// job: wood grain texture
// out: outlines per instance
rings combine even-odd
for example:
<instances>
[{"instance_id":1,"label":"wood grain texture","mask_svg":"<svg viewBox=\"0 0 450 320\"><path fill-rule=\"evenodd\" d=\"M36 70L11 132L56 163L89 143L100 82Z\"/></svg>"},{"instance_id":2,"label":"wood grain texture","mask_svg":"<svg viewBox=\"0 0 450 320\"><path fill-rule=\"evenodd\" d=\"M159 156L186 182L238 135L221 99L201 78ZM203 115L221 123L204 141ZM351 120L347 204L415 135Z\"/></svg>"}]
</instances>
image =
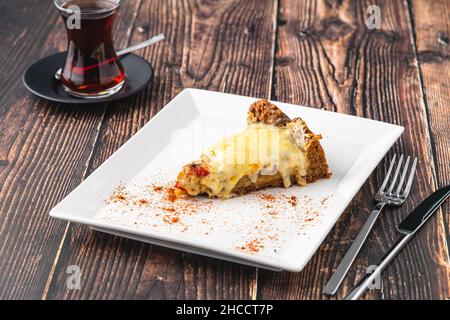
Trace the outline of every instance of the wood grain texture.
<instances>
[{"instance_id":1,"label":"wood grain texture","mask_svg":"<svg viewBox=\"0 0 450 320\"><path fill-rule=\"evenodd\" d=\"M411 12L417 53L423 86L423 93L428 113L431 132L431 138L435 160L438 186L450 185L450 106L449 102L450 86L450 0L432 1L410 1ZM442 207L447 243L450 243L450 205L447 201ZM450 261L448 253L445 261ZM450 281L449 277L446 282Z\"/></svg>"},{"instance_id":2,"label":"wood grain texture","mask_svg":"<svg viewBox=\"0 0 450 320\"><path fill-rule=\"evenodd\" d=\"M392 151L418 156L420 163L414 186L408 201L401 209L389 209L383 214L343 284L336 298L343 298L365 271L366 266L374 263L396 238L395 225L427 195L434 190L433 161L425 107L421 93L421 86L410 23L408 5L403 1L307 1L281 0L278 20L273 99L346 113L384 121L405 126L405 132ZM258 285L258 299L320 299L327 298L320 293L322 289L361 228L373 204L368 195L374 194L382 179L382 174L387 169L385 160L360 191L303 272L297 274L260 271ZM431 220L383 274L383 290L372 290L365 295L365 299L413 299L448 298L449 266L442 214ZM368 5L379 4L382 14L382 30L369 30L365 24Z\"/></svg>"},{"instance_id":3,"label":"wood grain texture","mask_svg":"<svg viewBox=\"0 0 450 320\"><path fill-rule=\"evenodd\" d=\"M0 94L0 281L0 299L38 299L42 297L62 238L65 232L67 223L51 219L48 215L49 210L84 179L105 109L101 106L95 109L78 106L69 107L47 102L30 96L21 83L22 74L28 64L38 58L54 52L63 50L65 43L64 28L52 1L20 1L1 3L2 20L2 41L0 61L2 71ZM127 32L118 28L119 37L125 37ZM131 10L122 12L126 19Z\"/></svg>"},{"instance_id":4,"label":"wood grain texture","mask_svg":"<svg viewBox=\"0 0 450 320\"><path fill-rule=\"evenodd\" d=\"M155 66L155 77L151 88L115 107L108 108L89 171L93 170L105 160L178 93L185 87L196 87L262 97L267 97L270 92L274 33L273 24L275 10L272 1L167 1L142 1L133 35L132 42L142 41L150 35L163 32L168 40L145 50L140 53ZM69 298L74 299L96 298L109 299L249 299L256 296L257 269L140 243L91 231L82 226L70 225L47 297L49 299ZM67 290L65 283L67 278L66 267L73 264L79 265L82 273L82 288L78 291Z\"/></svg>"},{"instance_id":5,"label":"wood grain texture","mask_svg":"<svg viewBox=\"0 0 450 320\"><path fill-rule=\"evenodd\" d=\"M21 76L26 67L38 58L66 48L64 29L51 1L16 0L0 2L0 232L0 299L324 299L321 290L362 226L373 205L370 197L380 185L388 163L384 160L357 195L306 268L299 274L270 272L149 245L92 231L83 226L57 221L48 216L49 210L79 184L184 88L191 87L262 97L376 119L405 126L405 133L391 152L418 155L420 163L411 197L403 207L385 210L349 274L336 298L342 298L362 275L366 266L372 264L396 238L394 227L409 211L438 186L450 183L449 159L450 123L448 99L449 85L449 0L426 1L416 0L353 1L345 0L221 0L124 0L116 22L115 40L118 49L164 31L168 40L137 52L153 64L156 73L152 85L139 94L123 101L91 107L67 106L43 101L28 94L21 83ZM448 202L398 257L383 275L383 290L369 291L365 299L450 299L449 229L450 207ZM370 30L365 26L367 5L381 6L382 30ZM81 266L82 290L68 290L66 268L71 265Z\"/></svg>"}]
</instances>

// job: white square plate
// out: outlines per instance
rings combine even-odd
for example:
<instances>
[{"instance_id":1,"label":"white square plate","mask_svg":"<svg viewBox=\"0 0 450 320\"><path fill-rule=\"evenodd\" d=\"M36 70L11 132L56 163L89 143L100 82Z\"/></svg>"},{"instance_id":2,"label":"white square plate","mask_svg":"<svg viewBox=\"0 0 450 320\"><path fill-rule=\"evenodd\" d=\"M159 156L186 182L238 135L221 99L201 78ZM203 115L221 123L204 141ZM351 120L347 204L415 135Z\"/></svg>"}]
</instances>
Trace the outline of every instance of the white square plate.
<instances>
[{"instance_id":1,"label":"white square plate","mask_svg":"<svg viewBox=\"0 0 450 320\"><path fill-rule=\"evenodd\" d=\"M224 136L244 129L246 125L246 113L254 98L187 88L177 96L147 124L49 213L53 217L88 225L93 229L189 252L274 270L300 271L315 252L353 197L376 166L403 131L403 127L351 116L283 103L274 102L289 116L303 118L313 132L323 134L322 142L333 176L329 179L324 179L304 187L274 188L227 200L200 198L169 202L165 187L172 186L181 167L199 156L202 150Z\"/></svg>"}]
</instances>

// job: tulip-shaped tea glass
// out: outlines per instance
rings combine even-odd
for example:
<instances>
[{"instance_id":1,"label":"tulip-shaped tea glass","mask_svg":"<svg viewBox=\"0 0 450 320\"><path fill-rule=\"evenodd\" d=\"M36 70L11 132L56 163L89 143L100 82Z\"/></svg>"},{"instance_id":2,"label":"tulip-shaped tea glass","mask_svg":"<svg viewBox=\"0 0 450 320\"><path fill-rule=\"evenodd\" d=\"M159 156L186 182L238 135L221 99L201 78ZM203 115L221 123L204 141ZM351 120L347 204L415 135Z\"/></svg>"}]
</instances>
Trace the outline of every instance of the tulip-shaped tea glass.
<instances>
[{"instance_id":1,"label":"tulip-shaped tea glass","mask_svg":"<svg viewBox=\"0 0 450 320\"><path fill-rule=\"evenodd\" d=\"M85 98L103 98L117 93L123 86L125 82L125 75L123 67L117 57L113 44L112 32L114 19L120 5L120 0L54 0L55 5L59 9L67 31L68 44L66 61L62 69L61 81L67 93L73 96Z\"/></svg>"}]
</instances>

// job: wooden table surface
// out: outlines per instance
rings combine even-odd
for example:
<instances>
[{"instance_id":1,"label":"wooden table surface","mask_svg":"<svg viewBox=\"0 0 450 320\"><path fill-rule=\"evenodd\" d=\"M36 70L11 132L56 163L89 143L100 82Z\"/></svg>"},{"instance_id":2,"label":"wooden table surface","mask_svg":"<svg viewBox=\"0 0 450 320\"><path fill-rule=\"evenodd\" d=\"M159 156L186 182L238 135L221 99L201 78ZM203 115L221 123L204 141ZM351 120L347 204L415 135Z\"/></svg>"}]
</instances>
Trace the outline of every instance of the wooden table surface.
<instances>
[{"instance_id":1,"label":"wooden table surface","mask_svg":"<svg viewBox=\"0 0 450 320\"><path fill-rule=\"evenodd\" d=\"M450 183L450 112L449 108L450 72L450 0L427 1L417 0L353 1L271 0L124 0L116 25L115 41L118 49L142 41L162 31L168 39L138 53L153 64L156 74L151 85L137 95L119 102L86 107L65 105L44 101L29 94L23 86L21 77L27 66L37 59L65 49L66 43L64 27L51 1L15 0L0 0L0 299L329 299L320 292L365 221L373 205L371 196L380 184L388 162L382 162L361 189L304 270L300 273L272 272L171 250L92 231L87 227L50 218L48 212L184 88L192 87L271 99L384 121L405 126L405 132L390 152L417 155L419 166L410 198L402 208L390 208L384 212L335 299L342 298L365 271L396 239L395 225L436 188ZM449 225L450 205L448 200L384 273L382 277L383 290L370 290L364 299L450 299ZM373 3L381 8L381 29L366 28L367 7ZM81 290L69 290L66 285L69 265L79 265L81 272Z\"/></svg>"}]
</instances>

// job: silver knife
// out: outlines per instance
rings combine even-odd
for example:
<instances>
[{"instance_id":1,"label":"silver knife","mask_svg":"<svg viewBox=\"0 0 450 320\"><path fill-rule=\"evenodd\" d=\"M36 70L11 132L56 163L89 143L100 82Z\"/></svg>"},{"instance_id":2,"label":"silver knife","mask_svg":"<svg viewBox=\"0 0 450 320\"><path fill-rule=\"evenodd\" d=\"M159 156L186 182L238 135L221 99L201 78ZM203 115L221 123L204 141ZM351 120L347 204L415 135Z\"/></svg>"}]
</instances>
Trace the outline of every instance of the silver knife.
<instances>
[{"instance_id":1,"label":"silver knife","mask_svg":"<svg viewBox=\"0 0 450 320\"><path fill-rule=\"evenodd\" d=\"M450 195L450 185L439 189L432 194L414 209L398 226L398 230L401 234L401 236L377 262L375 270L370 274L366 274L359 282L351 292L346 296L345 300L357 300L366 291L368 287L381 273L385 268L394 258L397 254L408 242L414 235L424 224L429 218Z\"/></svg>"}]
</instances>

